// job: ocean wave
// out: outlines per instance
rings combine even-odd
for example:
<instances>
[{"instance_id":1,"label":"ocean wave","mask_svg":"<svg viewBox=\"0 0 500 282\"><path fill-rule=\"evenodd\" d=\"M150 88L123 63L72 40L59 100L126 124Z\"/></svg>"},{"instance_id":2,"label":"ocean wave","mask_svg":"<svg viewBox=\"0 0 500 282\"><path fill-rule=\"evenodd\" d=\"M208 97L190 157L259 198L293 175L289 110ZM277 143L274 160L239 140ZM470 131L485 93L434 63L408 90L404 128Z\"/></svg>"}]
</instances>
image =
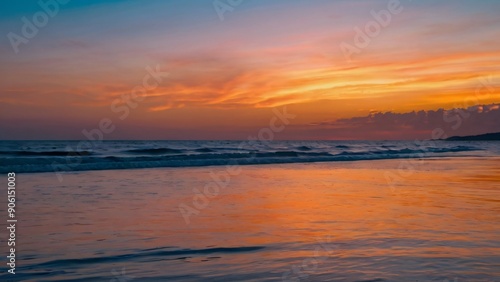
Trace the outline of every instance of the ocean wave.
<instances>
[{"instance_id":1,"label":"ocean wave","mask_svg":"<svg viewBox=\"0 0 500 282\"><path fill-rule=\"evenodd\" d=\"M146 149L133 149L125 151L126 153L137 154L148 154L152 155L171 154L176 154L184 152L184 150L175 149L169 148L148 148Z\"/></svg>"},{"instance_id":2,"label":"ocean wave","mask_svg":"<svg viewBox=\"0 0 500 282\"><path fill-rule=\"evenodd\" d=\"M71 155L66 154L46 155L38 158L28 157L14 157L0 158L0 173L12 171L19 172L45 172L124 169L166 167L188 167L222 165L232 164L247 165L320 162L343 161L370 160L405 158L421 158L443 156L453 156L457 152L477 151L482 149L470 146L455 146L444 148L431 147L420 149L403 148L399 149L382 149L376 150L372 148L362 151L343 151L327 150L321 152L319 148L316 152L299 150L289 150L233 152L219 152L215 149L208 150L204 153L199 150L180 150L165 148L140 149L128 150L126 155L122 154L110 156L90 155Z\"/></svg>"},{"instance_id":3,"label":"ocean wave","mask_svg":"<svg viewBox=\"0 0 500 282\"><path fill-rule=\"evenodd\" d=\"M131 261L145 257L169 257L173 256L177 259L183 259L189 256L231 253L241 253L258 251L264 249L264 246L250 246L246 247L219 247L200 249L190 249L168 250L152 250L154 251L147 250L126 254L110 256L93 257L68 259L54 260L32 265L24 266L27 270L40 268L68 266L76 265L89 264L114 263L122 261Z\"/></svg>"},{"instance_id":4,"label":"ocean wave","mask_svg":"<svg viewBox=\"0 0 500 282\"><path fill-rule=\"evenodd\" d=\"M93 153L95 152L87 151L0 151L0 155L24 156L61 156L76 155L87 156L95 154Z\"/></svg>"},{"instance_id":5,"label":"ocean wave","mask_svg":"<svg viewBox=\"0 0 500 282\"><path fill-rule=\"evenodd\" d=\"M206 148L200 148L195 150L196 152L205 153L215 152L215 150L214 149Z\"/></svg>"}]
</instances>

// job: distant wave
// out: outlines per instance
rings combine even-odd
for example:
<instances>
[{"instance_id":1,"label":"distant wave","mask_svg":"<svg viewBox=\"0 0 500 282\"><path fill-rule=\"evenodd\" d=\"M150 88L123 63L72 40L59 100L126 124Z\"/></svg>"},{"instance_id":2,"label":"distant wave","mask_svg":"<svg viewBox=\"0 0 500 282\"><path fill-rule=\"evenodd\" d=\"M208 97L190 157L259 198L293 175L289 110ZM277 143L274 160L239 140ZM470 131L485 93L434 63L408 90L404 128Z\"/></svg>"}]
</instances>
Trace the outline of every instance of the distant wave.
<instances>
[{"instance_id":1,"label":"distant wave","mask_svg":"<svg viewBox=\"0 0 500 282\"><path fill-rule=\"evenodd\" d=\"M190 167L234 164L245 165L320 162L343 161L370 160L405 158L411 157L420 158L447 156L453 156L457 152L478 151L482 148L460 145L447 147L430 147L423 150L407 148L393 149L382 149L372 146L360 151L349 151L346 147L339 151L338 146L332 146L331 149L315 148L308 146L290 147L294 150L274 150L246 151L233 152L218 148L209 148L205 147L181 150L168 148L131 149L118 151L115 155L106 155L89 153L76 156L63 151L37 152L25 152L12 157L0 157L0 173L14 171L19 173L26 172L75 171L166 167Z\"/></svg>"},{"instance_id":2,"label":"distant wave","mask_svg":"<svg viewBox=\"0 0 500 282\"><path fill-rule=\"evenodd\" d=\"M137 149L127 150L126 152L134 154L149 154L153 155L170 154L174 154L181 153L184 151L182 150L167 148L149 148L147 149Z\"/></svg>"},{"instance_id":3,"label":"distant wave","mask_svg":"<svg viewBox=\"0 0 500 282\"><path fill-rule=\"evenodd\" d=\"M349 149L349 146L343 145L338 145L334 147L337 147L335 148L344 149Z\"/></svg>"},{"instance_id":4,"label":"distant wave","mask_svg":"<svg viewBox=\"0 0 500 282\"><path fill-rule=\"evenodd\" d=\"M215 152L215 150L208 148L199 148L201 149L197 149L194 151L204 153Z\"/></svg>"},{"instance_id":5,"label":"distant wave","mask_svg":"<svg viewBox=\"0 0 500 282\"><path fill-rule=\"evenodd\" d=\"M4 155L23 156L68 156L68 154L78 155L83 156L88 156L94 154L93 152L87 151L73 151L75 152L69 151L0 151L0 155Z\"/></svg>"},{"instance_id":6,"label":"distant wave","mask_svg":"<svg viewBox=\"0 0 500 282\"><path fill-rule=\"evenodd\" d=\"M344 151L338 155L360 156L361 155L413 155L413 154L417 155L416 157L421 154L436 153L459 152L474 151L481 150L475 147L463 146L457 146L450 148L428 148L424 150L416 150L407 148L394 150L395 149L387 149L374 151L374 150L363 152L354 152Z\"/></svg>"}]
</instances>

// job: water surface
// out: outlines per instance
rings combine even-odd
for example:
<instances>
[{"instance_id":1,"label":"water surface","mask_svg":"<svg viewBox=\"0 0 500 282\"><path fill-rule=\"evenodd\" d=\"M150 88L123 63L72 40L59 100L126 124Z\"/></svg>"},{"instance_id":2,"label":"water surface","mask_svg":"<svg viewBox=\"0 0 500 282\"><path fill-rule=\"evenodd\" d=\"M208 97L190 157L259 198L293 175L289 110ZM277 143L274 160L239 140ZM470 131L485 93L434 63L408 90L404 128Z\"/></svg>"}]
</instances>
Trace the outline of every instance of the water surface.
<instances>
[{"instance_id":1,"label":"water surface","mask_svg":"<svg viewBox=\"0 0 500 282\"><path fill-rule=\"evenodd\" d=\"M414 162L412 169L404 169L409 159L290 164L249 165L230 170L224 166L87 171L65 173L61 183L53 173L20 173L17 178L19 231L18 264L16 279L26 281L446 281L494 281L500 277L500 219L500 158L472 157L426 159ZM206 186L215 182L214 175L218 175L219 191L213 190L205 203L196 197ZM196 211L186 218L181 212L180 206L189 207ZM397 182L389 183L385 176L389 172L401 177ZM1 280L13 277L2 273Z\"/></svg>"}]
</instances>

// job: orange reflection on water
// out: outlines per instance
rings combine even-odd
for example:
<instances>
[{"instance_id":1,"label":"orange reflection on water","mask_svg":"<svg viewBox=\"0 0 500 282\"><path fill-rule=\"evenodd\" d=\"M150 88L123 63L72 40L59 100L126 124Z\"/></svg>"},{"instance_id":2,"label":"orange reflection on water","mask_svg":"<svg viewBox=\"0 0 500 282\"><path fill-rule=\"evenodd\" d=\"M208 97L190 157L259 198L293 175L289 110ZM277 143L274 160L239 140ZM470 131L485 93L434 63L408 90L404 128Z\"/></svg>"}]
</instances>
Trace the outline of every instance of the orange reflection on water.
<instances>
[{"instance_id":1,"label":"orange reflection on water","mask_svg":"<svg viewBox=\"0 0 500 282\"><path fill-rule=\"evenodd\" d=\"M333 249L318 276L352 269L364 274L386 267L397 267L393 271L416 271L417 275L429 270L414 270L412 265L424 264L431 259L442 259L436 273L445 269L455 269L464 275L478 273L475 265L486 265L484 271L498 276L498 269L488 268L488 261L500 252L498 241L500 217L499 174L499 158L482 159L454 158L426 160L418 165L392 189L384 176L386 172L398 173L399 160L248 166L241 166L241 174L230 176L218 195L208 199L208 205L190 216L188 225L178 208L181 203L194 208L193 197L211 181L210 172L223 172L223 167L102 171L87 172L66 175L64 183L56 183L51 174L32 174L20 179L26 189L23 200L32 204L23 211L25 232L33 237L23 237L24 253L36 252L41 262L56 258L92 257L115 254L140 253L150 250L203 250L207 248L236 248L248 246L262 248L254 252L210 255L179 255L175 262L151 266L150 272L161 272L166 267L169 272L181 274L187 269L192 272L203 271L211 267L262 268L277 272L295 261L300 261L314 255L319 242L329 244ZM193 270L183 263L207 263ZM57 242L57 250L52 247Z\"/></svg>"}]
</instances>

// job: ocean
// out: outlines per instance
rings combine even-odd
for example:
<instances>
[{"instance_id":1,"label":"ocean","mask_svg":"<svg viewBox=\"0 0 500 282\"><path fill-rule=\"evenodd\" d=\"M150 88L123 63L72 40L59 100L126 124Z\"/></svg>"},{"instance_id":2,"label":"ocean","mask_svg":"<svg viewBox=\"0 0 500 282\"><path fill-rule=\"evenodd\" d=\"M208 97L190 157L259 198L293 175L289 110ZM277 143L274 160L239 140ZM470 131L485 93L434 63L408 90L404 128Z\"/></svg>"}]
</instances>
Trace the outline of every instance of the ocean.
<instances>
[{"instance_id":1,"label":"ocean","mask_svg":"<svg viewBox=\"0 0 500 282\"><path fill-rule=\"evenodd\" d=\"M0 244L5 260L0 266L1 281L347 281L449 281L500 281L500 142L394 141L284 141L262 142L234 141L103 141L92 147L76 141L0 141L0 183L7 188L7 173L14 172L16 185L16 274L7 273L7 233L3 233ZM7 193L0 200L0 214L7 216Z\"/></svg>"},{"instance_id":2,"label":"ocean","mask_svg":"<svg viewBox=\"0 0 500 282\"><path fill-rule=\"evenodd\" d=\"M418 141L274 141L268 142L248 141L0 141L0 173L11 171L22 172L52 172L166 167L185 167L239 164L269 164L344 161L413 158L445 157L454 156L494 156L500 154L499 142Z\"/></svg>"}]
</instances>

